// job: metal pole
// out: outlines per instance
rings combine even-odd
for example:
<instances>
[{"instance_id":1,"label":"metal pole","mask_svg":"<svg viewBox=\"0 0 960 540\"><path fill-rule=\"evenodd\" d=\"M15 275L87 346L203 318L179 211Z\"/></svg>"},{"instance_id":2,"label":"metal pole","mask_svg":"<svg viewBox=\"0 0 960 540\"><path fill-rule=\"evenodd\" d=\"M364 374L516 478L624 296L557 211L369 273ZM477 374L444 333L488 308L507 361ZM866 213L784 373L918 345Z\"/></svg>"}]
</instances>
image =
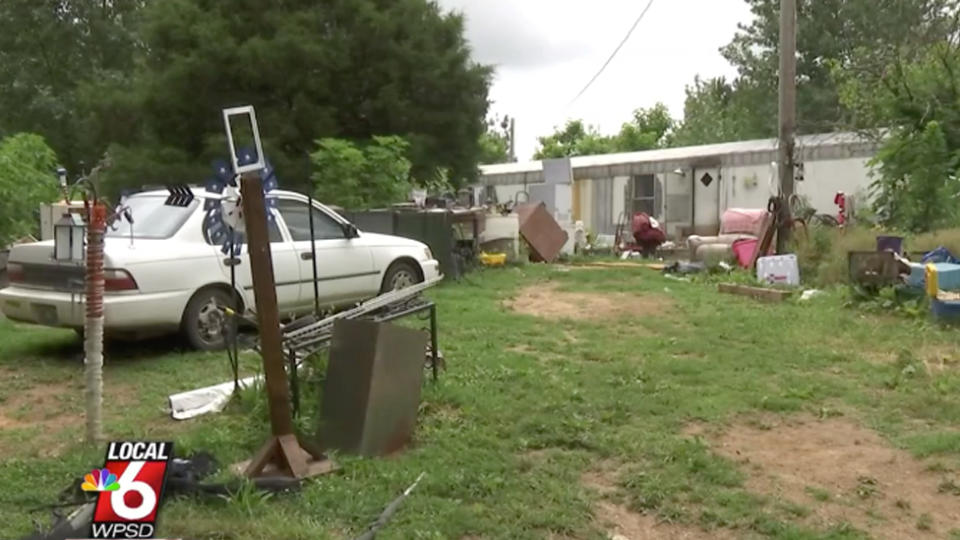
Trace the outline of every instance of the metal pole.
<instances>
[{"instance_id":1,"label":"metal pole","mask_svg":"<svg viewBox=\"0 0 960 540\"><path fill-rule=\"evenodd\" d=\"M319 302L317 257L316 252L313 204L312 196L308 196L308 209L311 245L311 254L312 270L315 314L319 316L320 310Z\"/></svg>"},{"instance_id":2,"label":"metal pole","mask_svg":"<svg viewBox=\"0 0 960 540\"><path fill-rule=\"evenodd\" d=\"M778 169L780 182L780 225L777 238L778 253L785 253L789 248L791 225L789 202L794 193L796 108L796 60L797 38L797 15L796 0L780 0L780 62L779 95L779 165Z\"/></svg>"},{"instance_id":3,"label":"metal pole","mask_svg":"<svg viewBox=\"0 0 960 540\"><path fill-rule=\"evenodd\" d=\"M432 375L435 383L438 379L438 367L439 355L437 339L437 328L436 305L432 304L430 308L431 347L431 353Z\"/></svg>"},{"instance_id":4,"label":"metal pole","mask_svg":"<svg viewBox=\"0 0 960 540\"><path fill-rule=\"evenodd\" d=\"M515 119L511 117L509 128L509 151L510 155L509 158L511 162L517 162L518 160L516 155L515 146Z\"/></svg>"},{"instance_id":5,"label":"metal pole","mask_svg":"<svg viewBox=\"0 0 960 540\"><path fill-rule=\"evenodd\" d=\"M98 443L104 440L102 423L103 353L103 298L105 285L104 272L104 236L106 224L106 208L95 199L90 209L87 232L86 273L86 315L84 331L85 367L86 439L88 443Z\"/></svg>"},{"instance_id":6,"label":"metal pole","mask_svg":"<svg viewBox=\"0 0 960 540\"><path fill-rule=\"evenodd\" d=\"M293 434L289 391L284 367L279 314L268 231L265 202L259 173L244 174L241 180L242 205L248 242L249 255L260 337L260 346L263 362L272 432L276 437Z\"/></svg>"}]
</instances>

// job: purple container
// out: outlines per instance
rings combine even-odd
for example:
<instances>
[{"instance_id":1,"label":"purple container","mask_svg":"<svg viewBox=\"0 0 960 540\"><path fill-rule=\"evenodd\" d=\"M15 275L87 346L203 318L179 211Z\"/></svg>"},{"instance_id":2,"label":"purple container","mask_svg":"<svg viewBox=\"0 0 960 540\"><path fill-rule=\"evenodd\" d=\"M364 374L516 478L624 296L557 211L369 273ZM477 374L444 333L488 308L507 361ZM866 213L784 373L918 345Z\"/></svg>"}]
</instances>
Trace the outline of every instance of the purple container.
<instances>
[{"instance_id":1,"label":"purple container","mask_svg":"<svg viewBox=\"0 0 960 540\"><path fill-rule=\"evenodd\" d=\"M898 254L903 254L903 244L904 238L896 236L877 236L876 239L877 247L877 251L883 252L884 251L891 251Z\"/></svg>"}]
</instances>

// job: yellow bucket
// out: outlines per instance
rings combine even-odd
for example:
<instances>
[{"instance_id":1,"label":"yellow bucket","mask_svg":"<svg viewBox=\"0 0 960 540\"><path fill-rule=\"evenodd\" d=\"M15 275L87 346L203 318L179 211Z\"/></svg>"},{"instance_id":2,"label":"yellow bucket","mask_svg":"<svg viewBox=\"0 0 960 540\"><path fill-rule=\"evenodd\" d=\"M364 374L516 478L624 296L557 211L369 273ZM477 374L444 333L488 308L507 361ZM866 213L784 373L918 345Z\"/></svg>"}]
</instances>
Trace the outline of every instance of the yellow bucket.
<instances>
[{"instance_id":1,"label":"yellow bucket","mask_svg":"<svg viewBox=\"0 0 960 540\"><path fill-rule=\"evenodd\" d=\"M503 266L506 262L507 257L506 253L498 253L490 254L482 252L479 257L481 263L485 266Z\"/></svg>"}]
</instances>

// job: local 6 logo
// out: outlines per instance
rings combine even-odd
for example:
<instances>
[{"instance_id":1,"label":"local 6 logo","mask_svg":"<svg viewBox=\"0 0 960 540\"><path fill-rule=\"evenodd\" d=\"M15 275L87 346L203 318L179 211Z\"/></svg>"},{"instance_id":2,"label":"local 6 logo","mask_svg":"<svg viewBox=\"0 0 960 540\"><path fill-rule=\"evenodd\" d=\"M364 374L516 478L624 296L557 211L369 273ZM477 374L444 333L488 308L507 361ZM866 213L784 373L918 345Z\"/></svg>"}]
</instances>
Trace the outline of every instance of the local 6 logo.
<instances>
[{"instance_id":1,"label":"local 6 logo","mask_svg":"<svg viewBox=\"0 0 960 540\"><path fill-rule=\"evenodd\" d=\"M108 444L104 467L84 476L83 490L99 492L91 528L91 538L96 539L152 538L155 532L158 507L162 497L168 463L172 456L173 442L145 442L123 441Z\"/></svg>"}]
</instances>

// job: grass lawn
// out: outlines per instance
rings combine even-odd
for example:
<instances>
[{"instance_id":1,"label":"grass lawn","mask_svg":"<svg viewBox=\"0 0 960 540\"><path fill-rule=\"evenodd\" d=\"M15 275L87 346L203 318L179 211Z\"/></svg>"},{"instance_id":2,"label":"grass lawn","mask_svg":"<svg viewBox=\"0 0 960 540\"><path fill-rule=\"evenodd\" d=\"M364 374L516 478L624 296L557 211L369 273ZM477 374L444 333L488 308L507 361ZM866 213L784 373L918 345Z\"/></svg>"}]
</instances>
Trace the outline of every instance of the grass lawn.
<instances>
[{"instance_id":1,"label":"grass lawn","mask_svg":"<svg viewBox=\"0 0 960 540\"><path fill-rule=\"evenodd\" d=\"M956 333L917 320L865 313L845 307L841 292L775 305L717 293L714 285L669 280L645 268L576 269L530 266L472 274L468 281L431 291L440 308L440 343L449 367L437 385L426 383L416 441L405 453L386 459L367 460L340 456L341 472L311 481L300 493L267 497L245 490L228 499L176 499L165 502L157 536L211 539L282 539L350 538L362 532L386 504L425 470L428 474L379 536L383 538L695 538L960 538L960 348ZM0 322L0 482L0 538L15 538L30 531L33 518L47 520L46 512L29 510L52 501L71 479L102 463L104 449L83 447L82 384L79 344L72 333ZM225 354L182 353L163 342L109 349L105 374L107 429L112 439L175 439L178 451L209 450L225 465L248 458L268 433L264 403L250 392L223 413L185 422L170 421L165 410L167 394L230 378ZM314 391L299 425L312 432L318 399ZM245 359L247 371L256 369L256 358Z\"/></svg>"}]
</instances>

